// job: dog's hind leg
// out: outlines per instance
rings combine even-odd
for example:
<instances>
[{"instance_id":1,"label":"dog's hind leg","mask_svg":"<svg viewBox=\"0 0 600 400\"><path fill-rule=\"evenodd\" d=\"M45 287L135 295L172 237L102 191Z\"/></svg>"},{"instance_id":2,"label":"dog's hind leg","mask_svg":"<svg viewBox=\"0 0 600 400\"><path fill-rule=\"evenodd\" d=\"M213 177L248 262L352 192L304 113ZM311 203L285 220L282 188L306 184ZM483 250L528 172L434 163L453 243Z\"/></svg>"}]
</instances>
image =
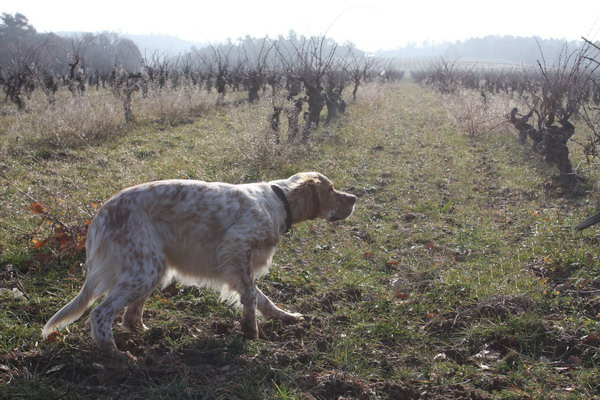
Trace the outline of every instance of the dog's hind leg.
<instances>
[{"instance_id":1,"label":"dog's hind leg","mask_svg":"<svg viewBox=\"0 0 600 400\"><path fill-rule=\"evenodd\" d=\"M141 324L141 313L144 300L145 300L158 284L162 275L159 271L164 271L165 267L164 262L160 263L148 260L146 261L138 261L128 272L135 271L135 276L125 273L120 281L109 293L102 303L92 311L90 316L92 337L99 347L119 356L128 356L127 354L119 351L116 346L112 330L112 325L118 312L125 307L129 305L133 306L132 310L128 315L132 322L136 322L139 314Z\"/></svg>"},{"instance_id":2,"label":"dog's hind leg","mask_svg":"<svg viewBox=\"0 0 600 400\"><path fill-rule=\"evenodd\" d=\"M261 289L256 288L257 296L257 308L265 318L276 318L291 323L300 321L304 319L302 315L298 313L291 313L284 310L278 307L265 295L259 290Z\"/></svg>"},{"instance_id":3,"label":"dog's hind leg","mask_svg":"<svg viewBox=\"0 0 600 400\"><path fill-rule=\"evenodd\" d=\"M142 320L143 311L145 302L149 296L149 294L142 298L128 305L122 317L122 321L120 326L123 330L131 332L144 331L148 329L145 325Z\"/></svg>"}]
</instances>

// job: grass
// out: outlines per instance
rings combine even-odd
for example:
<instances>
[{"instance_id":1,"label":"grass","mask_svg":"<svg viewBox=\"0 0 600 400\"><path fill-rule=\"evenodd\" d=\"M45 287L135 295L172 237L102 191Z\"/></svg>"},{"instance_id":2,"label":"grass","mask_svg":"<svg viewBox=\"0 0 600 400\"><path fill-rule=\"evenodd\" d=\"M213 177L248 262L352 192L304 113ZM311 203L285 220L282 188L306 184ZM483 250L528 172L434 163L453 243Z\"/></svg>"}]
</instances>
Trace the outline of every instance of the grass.
<instances>
[{"instance_id":1,"label":"grass","mask_svg":"<svg viewBox=\"0 0 600 400\"><path fill-rule=\"evenodd\" d=\"M482 130L457 120L456 104L472 104L472 100L446 98L408 82L398 85L365 87L340 121L319 130L308 145L275 145L267 132L268 101L219 107L205 106L200 115L184 124L171 125L152 119L88 146L44 147L43 142L15 142L10 126L4 130L0 214L0 287L18 289L16 297L5 293L0 304L0 398L94 398L321 399L353 398L364 399L565 399L600 398L598 259L600 255L597 228L576 234L569 228L598 206L596 171L586 171L574 194L561 191L552 169L517 143L516 136L506 125ZM42 326L54 312L77 293L82 281L82 252L64 251L51 242L36 250L31 241L53 235L54 226L30 210L32 201L43 203L48 214L70 226L83 226L103 201L123 187L153 179L188 178L238 183L282 178L302 170L317 170L327 175L340 188L360 196L356 211L347 221L331 224L314 220L295 227L293 236L282 239L270 272L258 284L275 302L308 318L296 326L261 319L261 340L242 341L238 310L219 302L215 292L172 285L151 295L144 317L150 330L141 334L115 333L118 346L141 358L137 365L128 365L97 353L83 319L73 324L54 343L43 343L38 335ZM507 99L488 104L493 114L505 109ZM574 166L584 157L573 149Z\"/></svg>"}]
</instances>

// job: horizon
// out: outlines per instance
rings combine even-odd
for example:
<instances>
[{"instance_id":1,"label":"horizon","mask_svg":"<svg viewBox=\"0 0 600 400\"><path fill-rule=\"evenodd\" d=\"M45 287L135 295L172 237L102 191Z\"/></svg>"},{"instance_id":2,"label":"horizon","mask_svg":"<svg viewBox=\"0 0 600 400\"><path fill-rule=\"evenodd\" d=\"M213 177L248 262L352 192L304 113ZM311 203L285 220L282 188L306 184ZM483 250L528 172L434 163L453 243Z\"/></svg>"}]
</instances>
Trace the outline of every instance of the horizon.
<instances>
[{"instance_id":1,"label":"horizon","mask_svg":"<svg viewBox=\"0 0 600 400\"><path fill-rule=\"evenodd\" d=\"M249 36L257 38L287 36L290 31L306 36L325 36L343 44L349 42L365 52L372 52L398 49L409 45L442 44L489 36L533 37L571 41L586 38L595 42L600 36L600 4L590 0L575 0L559 13L552 8L511 0L487 5L485 10L471 0L458 0L450 4L444 2L432 1L402 6L385 0L376 0L367 5L336 0L326 3L313 0L305 0L302 8L294 7L271 0L249 3L236 2L227 9L218 4L190 5L180 0L173 0L169 8L143 8L140 2L121 2L107 0L92 13L72 6L72 3L61 0L49 3L27 0L6 0L0 12L9 14L22 13L39 33L62 32L105 32L137 36L167 36L199 44L221 43Z\"/></svg>"}]
</instances>

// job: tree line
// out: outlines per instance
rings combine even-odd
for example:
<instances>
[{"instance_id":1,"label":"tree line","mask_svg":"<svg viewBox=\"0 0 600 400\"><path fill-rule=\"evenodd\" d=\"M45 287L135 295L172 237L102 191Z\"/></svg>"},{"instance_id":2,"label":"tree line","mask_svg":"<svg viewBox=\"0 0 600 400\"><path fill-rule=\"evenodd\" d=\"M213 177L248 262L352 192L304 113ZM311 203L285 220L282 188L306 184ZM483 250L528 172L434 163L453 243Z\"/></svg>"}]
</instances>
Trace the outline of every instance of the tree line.
<instances>
[{"instance_id":1,"label":"tree line","mask_svg":"<svg viewBox=\"0 0 600 400\"><path fill-rule=\"evenodd\" d=\"M477 60L481 62L499 62L518 65L537 65L537 60L541 51L545 56L547 60L555 60L559 58L565 44L565 40L555 39L542 39L534 37L523 37L507 35L502 36L494 35L490 35L480 38L472 38L462 41L438 43L424 43L420 45L411 43L394 50L379 51L374 55L382 57L419 58L441 57L448 59ZM569 47L574 48L582 44L581 42L573 41L568 43Z\"/></svg>"},{"instance_id":2,"label":"tree line","mask_svg":"<svg viewBox=\"0 0 600 400\"><path fill-rule=\"evenodd\" d=\"M56 92L64 87L76 97L91 89L111 89L123 102L124 117L127 122L135 122L135 112L132 100L137 93L143 97L163 89L205 90L218 93L217 104L225 104L227 92L247 92L246 100L252 103L267 95L272 100L273 112L269 117L276 140L280 141L282 114L288 120L287 139L306 141L313 130L321 125L322 111L327 110L324 123L329 123L345 110L348 99L355 99L360 86L373 79L400 80L404 73L395 69L391 61L383 62L370 58L350 44L341 45L325 37L306 37L293 34L275 39L246 37L239 40L192 49L188 52L174 56L156 53L142 55L135 44L114 34L85 34L64 39L53 34L38 34L23 15L3 14L0 29L0 83L8 100L24 112L27 108L27 100L33 91L38 89L46 93L49 105L56 101Z\"/></svg>"}]
</instances>

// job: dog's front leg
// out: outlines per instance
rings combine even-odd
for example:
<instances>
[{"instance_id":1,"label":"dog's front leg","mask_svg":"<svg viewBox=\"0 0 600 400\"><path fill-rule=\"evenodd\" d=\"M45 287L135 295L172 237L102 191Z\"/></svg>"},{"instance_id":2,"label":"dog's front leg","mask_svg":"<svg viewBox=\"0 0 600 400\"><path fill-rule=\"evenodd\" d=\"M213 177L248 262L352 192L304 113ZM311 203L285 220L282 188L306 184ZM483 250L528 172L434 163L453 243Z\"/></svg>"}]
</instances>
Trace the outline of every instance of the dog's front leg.
<instances>
[{"instance_id":1,"label":"dog's front leg","mask_svg":"<svg viewBox=\"0 0 600 400\"><path fill-rule=\"evenodd\" d=\"M248 339L258 339L258 331L256 314L257 298L257 292L252 265L252 250L247 250L244 255L242 262L238 266L237 270L239 274L237 280L235 290L240 294L240 301L243 307L241 326L244 337Z\"/></svg>"},{"instance_id":2,"label":"dog's front leg","mask_svg":"<svg viewBox=\"0 0 600 400\"><path fill-rule=\"evenodd\" d=\"M256 315L256 292L254 287L250 288L252 289L247 290L241 298L241 302L243 307L242 317L242 321L241 326L244 337L248 339L258 339L258 331Z\"/></svg>"}]
</instances>

